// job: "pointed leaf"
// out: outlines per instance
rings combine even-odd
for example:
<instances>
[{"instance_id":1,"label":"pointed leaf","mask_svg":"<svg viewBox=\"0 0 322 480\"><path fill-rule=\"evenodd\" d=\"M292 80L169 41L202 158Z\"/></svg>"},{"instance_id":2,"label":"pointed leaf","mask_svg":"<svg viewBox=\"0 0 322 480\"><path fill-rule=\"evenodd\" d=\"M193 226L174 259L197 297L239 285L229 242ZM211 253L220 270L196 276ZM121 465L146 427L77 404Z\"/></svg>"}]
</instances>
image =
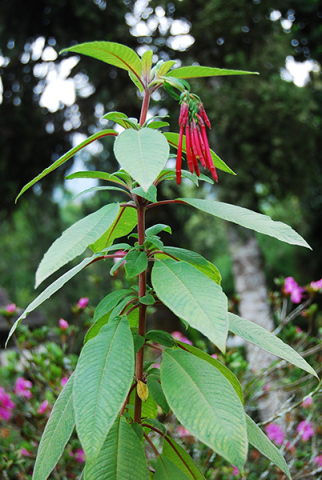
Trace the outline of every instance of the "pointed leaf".
<instances>
[{"instance_id":1,"label":"pointed leaf","mask_svg":"<svg viewBox=\"0 0 322 480\"><path fill-rule=\"evenodd\" d=\"M132 332L133 337L134 349L135 356L143 346L145 342L145 338L143 336L139 335L135 332Z\"/></svg>"},{"instance_id":2,"label":"pointed leaf","mask_svg":"<svg viewBox=\"0 0 322 480\"><path fill-rule=\"evenodd\" d=\"M147 127L153 129L157 129L165 127L168 127L170 124L168 122L160 121L155 121L153 122L148 124Z\"/></svg>"},{"instance_id":3,"label":"pointed leaf","mask_svg":"<svg viewBox=\"0 0 322 480\"><path fill-rule=\"evenodd\" d=\"M153 183L149 188L147 192L144 191L142 187L137 187L131 190L131 193L142 197L153 203L157 201L157 189L155 185Z\"/></svg>"},{"instance_id":4,"label":"pointed leaf","mask_svg":"<svg viewBox=\"0 0 322 480\"><path fill-rule=\"evenodd\" d=\"M169 333L162 330L151 330L146 334L145 338L148 340L151 340L167 347L173 347L176 343L172 336Z\"/></svg>"},{"instance_id":5,"label":"pointed leaf","mask_svg":"<svg viewBox=\"0 0 322 480\"><path fill-rule=\"evenodd\" d=\"M161 65L161 66L158 72L158 76L161 77L167 74L168 72L177 62L176 60L169 60L165 62Z\"/></svg>"},{"instance_id":6,"label":"pointed leaf","mask_svg":"<svg viewBox=\"0 0 322 480\"><path fill-rule=\"evenodd\" d=\"M189 432L237 467L242 468L246 460L247 452L247 440L245 416L242 404L230 382L215 368L207 362L184 351L165 349L161 365L161 383L168 402L176 417ZM191 405L195 413L191 414Z\"/></svg>"},{"instance_id":7,"label":"pointed leaf","mask_svg":"<svg viewBox=\"0 0 322 480\"><path fill-rule=\"evenodd\" d=\"M111 245L116 238L122 237L130 233L137 224L137 216L136 209L129 207L120 207L119 212L115 220L112 224L100 238L94 243L89 246L93 252L98 252L103 250L107 247Z\"/></svg>"},{"instance_id":8,"label":"pointed leaf","mask_svg":"<svg viewBox=\"0 0 322 480\"><path fill-rule=\"evenodd\" d=\"M125 183L121 180L117 178L112 174L109 174L105 172L95 171L81 171L70 174L64 178L68 180L69 180L77 178L92 178L99 179L116 183L121 185L126 186L126 183Z\"/></svg>"},{"instance_id":9,"label":"pointed leaf","mask_svg":"<svg viewBox=\"0 0 322 480\"><path fill-rule=\"evenodd\" d=\"M154 305L156 301L152 295L151 294L147 294L143 296L142 295L139 300L141 304L146 305Z\"/></svg>"},{"instance_id":10,"label":"pointed leaf","mask_svg":"<svg viewBox=\"0 0 322 480\"><path fill-rule=\"evenodd\" d=\"M22 320L27 317L28 314L34 310L57 291L66 283L85 267L101 256L102 255L98 253L91 256L93 257L86 258L81 262L63 275L50 285L32 302L28 306L18 319L16 320L9 333L6 343L7 344L12 335Z\"/></svg>"},{"instance_id":11,"label":"pointed leaf","mask_svg":"<svg viewBox=\"0 0 322 480\"><path fill-rule=\"evenodd\" d=\"M152 284L160 300L179 317L208 337L221 351L225 352L225 346L228 330L227 299L220 286L211 280L193 266L188 263L183 261L177 262L171 259L155 262L152 271Z\"/></svg>"},{"instance_id":12,"label":"pointed leaf","mask_svg":"<svg viewBox=\"0 0 322 480\"><path fill-rule=\"evenodd\" d=\"M204 480L204 477L188 453L177 443L169 436L165 436L164 438L162 454L174 463L179 469L185 473L190 480Z\"/></svg>"},{"instance_id":13,"label":"pointed leaf","mask_svg":"<svg viewBox=\"0 0 322 480\"><path fill-rule=\"evenodd\" d=\"M189 476L188 478L170 459L163 455L159 455L157 459L154 480L189 480Z\"/></svg>"},{"instance_id":14,"label":"pointed leaf","mask_svg":"<svg viewBox=\"0 0 322 480\"><path fill-rule=\"evenodd\" d=\"M96 321L104 315L109 312L124 298L131 294L133 295L134 293L132 290L128 289L120 289L122 290L117 290L109 294L102 299L96 308L94 314L93 320Z\"/></svg>"},{"instance_id":15,"label":"pointed leaf","mask_svg":"<svg viewBox=\"0 0 322 480\"><path fill-rule=\"evenodd\" d=\"M183 350L186 350L196 356L206 361L212 365L219 370L221 374L225 376L226 378L231 384L239 398L242 403L244 402L242 388L236 376L224 365L216 359L204 352L197 348L193 346L180 341L176 341L177 344L180 345Z\"/></svg>"},{"instance_id":16,"label":"pointed leaf","mask_svg":"<svg viewBox=\"0 0 322 480\"><path fill-rule=\"evenodd\" d=\"M64 265L76 257L82 254L89 245L99 239L105 231L113 223L117 216L119 209L119 204L116 203L107 205L80 220L63 232L61 236L54 242L44 256L40 263L36 273L36 278L35 289L44 280Z\"/></svg>"},{"instance_id":17,"label":"pointed leaf","mask_svg":"<svg viewBox=\"0 0 322 480\"><path fill-rule=\"evenodd\" d=\"M245 208L222 202L197 199L178 199L196 208L212 215L237 224L242 226L267 235L290 244L311 248L301 236L289 226L281 222L272 220L269 216L257 213Z\"/></svg>"},{"instance_id":18,"label":"pointed leaf","mask_svg":"<svg viewBox=\"0 0 322 480\"><path fill-rule=\"evenodd\" d=\"M93 339L85 344L80 356L75 373L74 386L74 403L77 432L86 455L91 463L96 458L115 419L125 401L132 382L134 369L134 352L132 336L128 322L125 317L121 319L117 318L112 320L100 330L99 334Z\"/></svg>"},{"instance_id":19,"label":"pointed leaf","mask_svg":"<svg viewBox=\"0 0 322 480\"><path fill-rule=\"evenodd\" d=\"M147 256L145 252L136 251L132 251L127 254L126 257L125 269L128 277L134 277L146 270L148 265Z\"/></svg>"},{"instance_id":20,"label":"pointed leaf","mask_svg":"<svg viewBox=\"0 0 322 480\"><path fill-rule=\"evenodd\" d=\"M283 342L283 341L267 330L251 321L245 319L231 313L229 313L229 330L233 333L245 339L245 340L258 346L264 350L285 360L317 377L318 377L313 368L303 359L301 355L288 345Z\"/></svg>"},{"instance_id":21,"label":"pointed leaf","mask_svg":"<svg viewBox=\"0 0 322 480\"><path fill-rule=\"evenodd\" d=\"M199 66L186 66L175 69L171 70L167 75L172 77L184 79L189 78L207 77L214 76L236 75L240 75L253 74L258 75L258 72L251 72L239 70L235 70L215 68Z\"/></svg>"},{"instance_id":22,"label":"pointed leaf","mask_svg":"<svg viewBox=\"0 0 322 480\"><path fill-rule=\"evenodd\" d=\"M63 50L59 53L72 52L83 54L97 59L109 64L126 70L134 74L142 84L140 79L141 75L141 61L135 51L124 45L112 42L87 42L89 43L78 44Z\"/></svg>"},{"instance_id":23,"label":"pointed leaf","mask_svg":"<svg viewBox=\"0 0 322 480\"><path fill-rule=\"evenodd\" d=\"M156 402L164 411L167 415L170 411L170 408L166 399L161 385L154 375L149 375L147 381L147 385L150 393L153 398Z\"/></svg>"},{"instance_id":24,"label":"pointed leaf","mask_svg":"<svg viewBox=\"0 0 322 480\"><path fill-rule=\"evenodd\" d=\"M249 443L252 445L261 453L274 463L280 469L286 474L289 479L291 479L290 473L284 458L281 453L276 447L250 417L246 414L246 419L248 439Z\"/></svg>"},{"instance_id":25,"label":"pointed leaf","mask_svg":"<svg viewBox=\"0 0 322 480\"><path fill-rule=\"evenodd\" d=\"M166 231L166 232L171 234L172 232L171 227L167 225L163 224L157 224L153 226L148 228L147 228L145 233L146 235L146 237L148 237L156 235L162 231Z\"/></svg>"},{"instance_id":26,"label":"pointed leaf","mask_svg":"<svg viewBox=\"0 0 322 480\"><path fill-rule=\"evenodd\" d=\"M130 71L129 72L129 76L132 81L139 90L142 93L144 90L144 88L141 80L134 74Z\"/></svg>"},{"instance_id":27,"label":"pointed leaf","mask_svg":"<svg viewBox=\"0 0 322 480\"><path fill-rule=\"evenodd\" d=\"M75 147L70 150L65 154L57 160L31 181L23 187L16 199L16 202L23 193L32 186L48 174L56 169L72 157L79 151L94 141L105 136L116 136L119 134L113 130L103 130L95 134L85 140Z\"/></svg>"},{"instance_id":28,"label":"pointed leaf","mask_svg":"<svg viewBox=\"0 0 322 480\"><path fill-rule=\"evenodd\" d=\"M150 77L150 73L152 65L153 50L148 50L143 53L141 61L142 61L142 76L145 80L146 83L149 82Z\"/></svg>"},{"instance_id":29,"label":"pointed leaf","mask_svg":"<svg viewBox=\"0 0 322 480\"><path fill-rule=\"evenodd\" d=\"M168 159L169 149L168 143L163 134L158 131L147 128L143 128L139 131L131 130L124 130L118 137L118 141L114 143L114 151L116 158L120 164L139 184L146 193L165 165Z\"/></svg>"},{"instance_id":30,"label":"pointed leaf","mask_svg":"<svg viewBox=\"0 0 322 480\"><path fill-rule=\"evenodd\" d=\"M147 463L143 447L134 431L127 423L124 417L118 417L112 427L95 462L86 462L85 471L85 480L105 480L109 479L132 480L148 480L149 476Z\"/></svg>"},{"instance_id":31,"label":"pointed leaf","mask_svg":"<svg viewBox=\"0 0 322 480\"><path fill-rule=\"evenodd\" d=\"M200 174L199 178L195 173L191 174L190 171L182 170L181 175L182 173L182 178L186 178L190 180L197 186L199 186L199 181L204 181L207 183L214 184L214 181L205 175L201 174ZM172 180L176 178L176 170L174 169L166 169L161 172L158 178L158 183L159 183L164 180Z\"/></svg>"},{"instance_id":32,"label":"pointed leaf","mask_svg":"<svg viewBox=\"0 0 322 480\"><path fill-rule=\"evenodd\" d=\"M131 128L138 129L137 124L133 123L127 116L126 114L120 112L114 111L106 114L101 118L104 119L110 120L118 124L124 128L126 129Z\"/></svg>"},{"instance_id":33,"label":"pointed leaf","mask_svg":"<svg viewBox=\"0 0 322 480\"><path fill-rule=\"evenodd\" d=\"M36 462L34 467L33 476L33 480L46 480L57 463L62 454L67 443L73 431L75 424L75 418L73 404L73 385L74 375L72 375L64 387L55 403L46 426L39 445Z\"/></svg>"},{"instance_id":34,"label":"pointed leaf","mask_svg":"<svg viewBox=\"0 0 322 480\"><path fill-rule=\"evenodd\" d=\"M86 194L95 192L104 191L117 191L127 195L128 196L130 196L128 191L125 190L121 188L110 186L98 186L94 187L91 187L80 192L72 197L72 201Z\"/></svg>"},{"instance_id":35,"label":"pointed leaf","mask_svg":"<svg viewBox=\"0 0 322 480\"><path fill-rule=\"evenodd\" d=\"M210 149L210 151L214 165L216 168L233 175L236 175L224 161L222 160ZM164 135L167 139L170 145L177 149L178 149L179 138L179 134L170 132L165 132ZM182 152L186 154L186 141L185 136L183 136L182 145Z\"/></svg>"}]
</instances>

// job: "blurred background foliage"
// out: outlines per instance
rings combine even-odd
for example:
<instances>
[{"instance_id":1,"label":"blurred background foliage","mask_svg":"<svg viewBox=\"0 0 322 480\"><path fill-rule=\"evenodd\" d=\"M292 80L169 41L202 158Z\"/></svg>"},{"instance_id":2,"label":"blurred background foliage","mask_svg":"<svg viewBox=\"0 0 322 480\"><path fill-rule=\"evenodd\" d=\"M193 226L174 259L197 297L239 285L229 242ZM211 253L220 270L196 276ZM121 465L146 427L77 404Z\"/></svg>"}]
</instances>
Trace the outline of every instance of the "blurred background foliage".
<instances>
[{"instance_id":1,"label":"blurred background foliage","mask_svg":"<svg viewBox=\"0 0 322 480\"><path fill-rule=\"evenodd\" d=\"M125 72L86 57L67 61L67 56L56 56L62 48L81 42L100 40L124 43L142 54L146 48L153 48L156 59L174 59L183 64L196 63L217 67L258 71L260 76L221 77L191 81L192 90L201 96L212 123L210 138L212 147L238 175L232 176L219 172L219 183L213 187L203 186L198 190L185 183L179 188L173 183L162 183L159 200L166 195L216 198L266 213L289 224L305 237L314 249L313 253L258 235L258 239L264 258L268 283L272 285L274 276L291 275L303 284L321 277L322 257L320 246L322 223L321 119L322 111L321 79L319 67L321 63L322 3L316 0L178 0L170 2L139 0L58 0L1 0L0 5L0 196L0 285L7 289L10 299L23 309L34 297L34 273L44 253L61 232L75 221L114 199L107 193L100 193L81 202L73 202L72 181L64 181L64 176L74 163L81 169L117 170L110 140L99 142L82 156L75 157L25 194L15 206L14 199L22 187L73 145L103 127L100 117L110 110L124 111L128 116L139 117L140 98ZM225 223L179 205L157 210L157 220L172 225L173 235L166 243L198 251L216 264L223 275L223 289L232 296L234 289ZM41 307L53 324L82 296L88 296L93 307L119 278L111 280L106 263L96 263L78 276ZM177 131L178 105L163 92L156 92L151 103L151 112L170 115L171 130ZM302 62L302 69L312 69L300 87L294 83L290 67L295 62ZM70 93L55 100L52 88L55 83Z\"/></svg>"}]
</instances>

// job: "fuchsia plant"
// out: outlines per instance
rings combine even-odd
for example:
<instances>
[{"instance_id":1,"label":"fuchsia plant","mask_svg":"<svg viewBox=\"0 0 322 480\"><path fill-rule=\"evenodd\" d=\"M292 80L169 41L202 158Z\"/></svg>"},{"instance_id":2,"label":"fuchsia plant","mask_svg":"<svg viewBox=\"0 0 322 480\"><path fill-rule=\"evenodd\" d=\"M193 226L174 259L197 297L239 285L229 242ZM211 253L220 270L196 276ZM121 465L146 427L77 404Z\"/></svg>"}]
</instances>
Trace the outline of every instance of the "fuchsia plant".
<instances>
[{"instance_id":1,"label":"fuchsia plant","mask_svg":"<svg viewBox=\"0 0 322 480\"><path fill-rule=\"evenodd\" d=\"M180 248L164 245L159 236L163 230L171 235L171 227L161 224L145 227L146 213L165 204L186 205L292 244L309 247L305 240L287 225L273 221L268 217L237 206L216 201L186 198L157 201L157 186L161 181L185 178L198 185L198 181L214 182L200 172L197 160L217 178L217 169L230 174L235 174L209 147L205 127L209 123L200 99L192 93L186 79L224 75L238 75L252 73L199 66L190 66L173 69L174 61L152 63L153 51L148 49L140 59L136 52L125 46L109 42L94 42L74 46L64 51L84 54L128 71L130 78L143 95L140 119L128 118L125 113L111 112L102 117L123 126L124 130L119 135L114 129L106 129L96 133L64 155L24 187L18 196L92 142L105 136L115 137L114 153L122 169L112 174L94 171L77 172L66 178L97 178L115 185L102 187L125 194L125 202L108 204L69 227L53 244L43 258L36 273L36 286L64 265L82 254L88 246L93 253L46 288L26 309L11 328L9 338L24 318L84 268L97 261L119 259L116 263L111 261L111 275L123 264L127 278L137 278L138 285L108 293L95 310L92 326L85 335L84 344L76 369L65 385L54 406L40 443L32 480L46 480L61 456L75 426L86 458L83 475L84 480L101 480L118 477L123 480L204 479L203 475L185 450L168 435L163 424L156 419L158 406L168 415L171 410L184 429L241 471L246 461L249 443L274 463L290 478L289 470L281 453L244 410L241 385L231 371L216 359L188 343L161 330L146 331L146 316L149 306L163 304L185 322L202 333L224 353L228 330L316 376L310 365L290 347L261 327L228 312L227 299L220 285L221 277L217 268L200 254ZM156 117L146 120L151 94L162 87L181 103L180 133L162 132L160 128L170 126ZM146 352L153 350L162 358L160 369L145 361ZM170 146L178 150L176 169L167 168ZM118 243L117 239L128 235L135 243ZM182 155L186 151L188 170L182 169ZM151 283L146 282L151 267ZM154 442L155 435L160 435L160 441ZM144 448L150 449L148 458ZM138 233L131 233L136 226Z\"/></svg>"}]
</instances>

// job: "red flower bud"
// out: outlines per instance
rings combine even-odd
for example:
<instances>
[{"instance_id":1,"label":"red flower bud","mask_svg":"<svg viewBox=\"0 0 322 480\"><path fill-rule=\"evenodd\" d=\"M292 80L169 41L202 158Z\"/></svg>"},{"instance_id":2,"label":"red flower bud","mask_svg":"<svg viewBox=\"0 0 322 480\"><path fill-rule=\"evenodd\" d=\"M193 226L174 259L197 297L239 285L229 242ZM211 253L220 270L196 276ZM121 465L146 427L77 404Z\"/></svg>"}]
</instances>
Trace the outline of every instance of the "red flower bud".
<instances>
[{"instance_id":1,"label":"red flower bud","mask_svg":"<svg viewBox=\"0 0 322 480\"><path fill-rule=\"evenodd\" d=\"M181 181L181 174L182 154L182 144L184 127L182 125L180 128L180 133L178 147L177 155L176 170L176 176L177 184L180 185Z\"/></svg>"},{"instance_id":2,"label":"red flower bud","mask_svg":"<svg viewBox=\"0 0 322 480\"><path fill-rule=\"evenodd\" d=\"M187 161L190 172L193 173L194 169L193 166L193 162L191 152L191 144L190 135L189 124L187 124L185 128L186 134L186 147Z\"/></svg>"}]
</instances>

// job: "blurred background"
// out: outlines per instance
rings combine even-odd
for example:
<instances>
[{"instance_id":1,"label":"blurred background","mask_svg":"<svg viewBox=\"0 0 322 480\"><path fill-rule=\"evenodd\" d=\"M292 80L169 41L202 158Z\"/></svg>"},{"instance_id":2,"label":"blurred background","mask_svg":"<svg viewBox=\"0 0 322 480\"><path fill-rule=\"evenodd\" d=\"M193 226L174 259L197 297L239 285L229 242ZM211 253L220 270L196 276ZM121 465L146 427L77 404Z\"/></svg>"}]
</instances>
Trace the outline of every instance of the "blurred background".
<instances>
[{"instance_id":1,"label":"blurred background","mask_svg":"<svg viewBox=\"0 0 322 480\"><path fill-rule=\"evenodd\" d=\"M197 189L189 182L177 187L175 182L163 182L159 191L159 198L185 196L219 199L252 209L288 223L307 239L314 252L284 244L272 238L229 227L225 222L181 206L158 209L159 221L173 226L173 236L163 238L169 244L195 250L217 265L222 274L224 291L231 297L235 293L242 295L247 286L243 277L250 264L261 283L272 289L274 277L293 276L302 285L321 277L322 181L321 145L322 87L320 72L322 49L322 2L314 0L179 0L169 2L142 0L35 0L24 2L17 0L1 0L0 8L0 285L3 297L24 309L36 295L33 289L35 271L43 255L54 240L72 223L116 198L104 191L72 201L72 195L93 185L92 181L64 180L65 175L76 170L97 169L112 172L118 169L112 150L112 139L97 141L33 187L15 205L15 198L22 187L65 152L95 132L113 125L99 119L110 110L124 111L128 116L139 117L141 99L126 72L90 58L71 54L60 56L59 50L77 43L100 40L124 43L141 54L148 48L153 48L155 61L173 59L178 65L195 64L260 72L260 76L218 77L190 81L192 91L200 95L212 124L210 146L238 175L232 176L219 171L219 183L213 186L206 184ZM108 273L110 265L96 263L77 276L59 292L41 306L42 315L55 325L60 317L72 320L71 306L81 297L89 297L89 307L94 307L111 288L123 286L122 272L112 280ZM178 104L164 92L154 92L149 114L170 115L171 130L177 132ZM247 257L248 267L242 262ZM54 281L55 275L44 286Z\"/></svg>"}]
</instances>

